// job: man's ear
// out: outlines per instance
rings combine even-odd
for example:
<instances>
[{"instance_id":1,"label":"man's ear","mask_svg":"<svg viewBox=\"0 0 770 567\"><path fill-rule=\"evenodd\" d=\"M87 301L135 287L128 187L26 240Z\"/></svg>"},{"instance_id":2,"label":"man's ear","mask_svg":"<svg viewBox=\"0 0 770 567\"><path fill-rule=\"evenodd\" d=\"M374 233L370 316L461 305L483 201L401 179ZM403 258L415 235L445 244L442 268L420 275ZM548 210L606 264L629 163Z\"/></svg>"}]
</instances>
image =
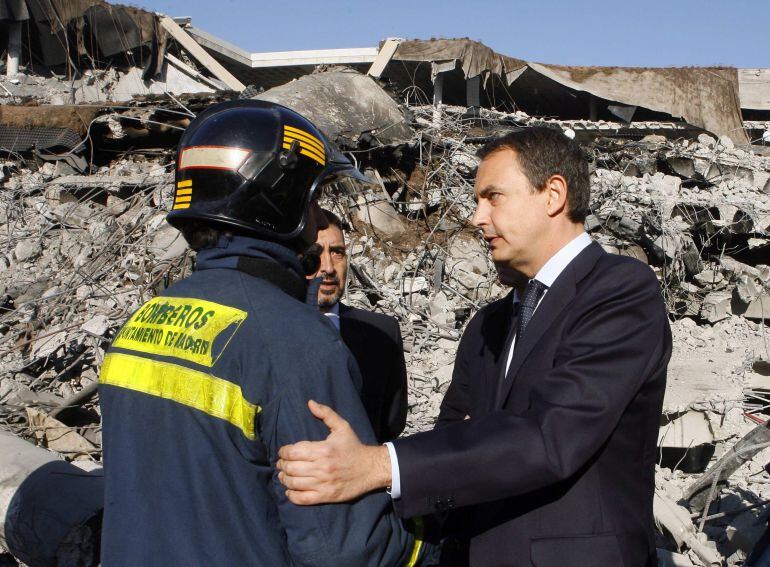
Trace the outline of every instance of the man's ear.
<instances>
[{"instance_id":1,"label":"man's ear","mask_svg":"<svg viewBox=\"0 0 770 567\"><path fill-rule=\"evenodd\" d=\"M545 190L547 193L547 214L552 217L566 211L567 206L568 188L567 183L564 177L560 175L552 175L546 182Z\"/></svg>"}]
</instances>

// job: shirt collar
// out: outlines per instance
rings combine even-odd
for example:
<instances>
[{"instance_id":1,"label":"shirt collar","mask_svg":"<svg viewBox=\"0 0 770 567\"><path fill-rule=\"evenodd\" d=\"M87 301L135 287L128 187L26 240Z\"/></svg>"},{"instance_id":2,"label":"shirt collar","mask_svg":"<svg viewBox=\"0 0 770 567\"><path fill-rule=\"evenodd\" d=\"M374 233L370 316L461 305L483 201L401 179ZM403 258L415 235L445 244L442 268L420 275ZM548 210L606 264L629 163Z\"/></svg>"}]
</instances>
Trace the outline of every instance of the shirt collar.
<instances>
[{"instance_id":1,"label":"shirt collar","mask_svg":"<svg viewBox=\"0 0 770 567\"><path fill-rule=\"evenodd\" d=\"M331 321L338 331L340 330L339 305L339 301L333 305L329 311L322 313Z\"/></svg>"},{"instance_id":2,"label":"shirt collar","mask_svg":"<svg viewBox=\"0 0 770 567\"><path fill-rule=\"evenodd\" d=\"M534 278L548 287L551 287L557 278L562 272L583 249L590 245L592 241L587 233L583 232L563 247L546 262Z\"/></svg>"}]
</instances>

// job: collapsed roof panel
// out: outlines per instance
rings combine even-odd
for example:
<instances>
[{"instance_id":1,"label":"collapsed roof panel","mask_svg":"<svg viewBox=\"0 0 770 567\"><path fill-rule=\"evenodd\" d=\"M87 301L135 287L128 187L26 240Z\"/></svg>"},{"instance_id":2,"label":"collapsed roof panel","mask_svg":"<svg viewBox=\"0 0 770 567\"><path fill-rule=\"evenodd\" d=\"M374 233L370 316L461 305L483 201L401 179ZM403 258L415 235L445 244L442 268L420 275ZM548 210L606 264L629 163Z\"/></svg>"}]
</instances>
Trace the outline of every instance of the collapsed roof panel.
<instances>
[{"instance_id":1,"label":"collapsed roof panel","mask_svg":"<svg viewBox=\"0 0 770 567\"><path fill-rule=\"evenodd\" d=\"M355 146L362 134L366 133L384 145L404 141L412 137L412 132L396 102L370 77L349 69L342 69L306 76L264 92L256 98L282 104L308 117L330 138L348 146Z\"/></svg>"},{"instance_id":2,"label":"collapsed roof panel","mask_svg":"<svg viewBox=\"0 0 770 567\"><path fill-rule=\"evenodd\" d=\"M414 76L421 63L430 62L433 82L443 73L448 78L461 74L467 80L482 76L482 88L486 88L490 78L497 78L508 90L507 94L515 106L532 114L557 115L562 118L579 118L581 114L594 119L599 118L595 100L578 94L585 93L601 100L601 111L608 111L629 121L635 109L626 107L638 107L682 119L695 126L719 135L728 135L737 143L749 143L742 126L737 70L733 68L633 68L611 67L573 67L532 63L499 54L481 43L468 39L401 41L383 76L402 82L405 76ZM449 88L445 82L442 86L442 101L457 102L457 88ZM658 118L648 114L645 118ZM408 62L412 67L403 67Z\"/></svg>"}]
</instances>

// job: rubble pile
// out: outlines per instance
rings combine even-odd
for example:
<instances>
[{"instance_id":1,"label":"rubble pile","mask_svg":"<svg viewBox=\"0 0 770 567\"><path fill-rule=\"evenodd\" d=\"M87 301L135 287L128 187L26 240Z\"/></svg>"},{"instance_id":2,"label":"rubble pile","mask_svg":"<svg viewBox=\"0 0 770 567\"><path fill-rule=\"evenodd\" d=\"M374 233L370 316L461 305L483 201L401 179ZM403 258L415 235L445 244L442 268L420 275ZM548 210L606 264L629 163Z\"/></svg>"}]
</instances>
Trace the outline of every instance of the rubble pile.
<instances>
[{"instance_id":1,"label":"rubble pile","mask_svg":"<svg viewBox=\"0 0 770 567\"><path fill-rule=\"evenodd\" d=\"M3 166L5 181L0 197L0 218L4 227L0 266L0 327L2 334L2 360L0 367L0 419L7 429L18 431L20 426L45 435L46 421L40 422L37 408L48 412L60 406L67 407L83 388L93 393L103 355L111 335L129 314L189 264L189 254L180 234L165 223L164 212L173 201L173 162L146 159L140 156L124 158L87 176L62 173L62 163L45 163L39 168L27 162L6 162ZM72 444L59 442L60 452L82 459L80 439L71 436ZM88 426L81 432L93 449L100 446L98 427Z\"/></svg>"},{"instance_id":2,"label":"rubble pile","mask_svg":"<svg viewBox=\"0 0 770 567\"><path fill-rule=\"evenodd\" d=\"M377 186L349 188L325 197L327 206L349 221L350 280L346 302L396 316L401 324L409 374L410 411L407 433L431 428L451 378L455 352L465 324L481 306L508 293L471 224L476 151L484 142L515 127L546 123L578 138L592 160L592 212L585 229L610 252L637 257L657 273L671 316L675 345L662 421L659 500L676 507L698 474L762 420L770 404L768 316L770 308L770 159L733 145L728 137L667 138L656 134L629 139L571 129L567 123L485 109L470 114L465 107L401 105L408 122L401 140L378 140L376 132L346 139L347 148ZM101 448L95 386L104 352L118 328L141 303L192 269L193 255L180 235L163 220L173 197L173 144L152 151L123 151L99 167L90 162L84 172L72 168L66 160L40 161L8 153L1 167L0 218L0 427L55 451L74 461L99 462ZM763 527L755 521L762 506L706 521L704 535L694 531L683 544L693 565L708 564L710 555L741 561ZM744 508L770 498L769 479L761 456L736 472L709 514ZM685 563L672 552L680 547L661 537L660 546L673 551L661 561ZM112 119L113 133L121 127Z\"/></svg>"}]
</instances>

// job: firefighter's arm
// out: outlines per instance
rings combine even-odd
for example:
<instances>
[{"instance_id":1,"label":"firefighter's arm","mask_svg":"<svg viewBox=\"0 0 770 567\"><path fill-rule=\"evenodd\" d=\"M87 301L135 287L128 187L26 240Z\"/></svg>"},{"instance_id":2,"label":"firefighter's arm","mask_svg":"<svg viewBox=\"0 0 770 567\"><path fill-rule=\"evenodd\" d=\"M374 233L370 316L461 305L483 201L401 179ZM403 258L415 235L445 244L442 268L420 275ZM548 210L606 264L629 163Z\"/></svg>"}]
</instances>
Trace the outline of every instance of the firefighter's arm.
<instances>
[{"instance_id":1,"label":"firefighter's arm","mask_svg":"<svg viewBox=\"0 0 770 567\"><path fill-rule=\"evenodd\" d=\"M390 496L383 490L371 492L351 503L314 506L298 506L289 502L276 470L272 480L281 521L286 533L289 552L296 564L318 566L326 565L377 566L409 564L417 542L419 548L414 560L425 554L426 546L420 545L393 512ZM355 361L339 340L322 348L308 349L299 356L309 359L296 361L303 371L292 380L288 380L279 402L266 409L271 414L263 416L266 430L261 433L267 445L272 463L276 463L280 446L306 440L324 440L329 434L327 427L308 410L308 399L314 399L337 409L341 417L364 443L375 444L374 434L354 384L359 377Z\"/></svg>"}]
</instances>

